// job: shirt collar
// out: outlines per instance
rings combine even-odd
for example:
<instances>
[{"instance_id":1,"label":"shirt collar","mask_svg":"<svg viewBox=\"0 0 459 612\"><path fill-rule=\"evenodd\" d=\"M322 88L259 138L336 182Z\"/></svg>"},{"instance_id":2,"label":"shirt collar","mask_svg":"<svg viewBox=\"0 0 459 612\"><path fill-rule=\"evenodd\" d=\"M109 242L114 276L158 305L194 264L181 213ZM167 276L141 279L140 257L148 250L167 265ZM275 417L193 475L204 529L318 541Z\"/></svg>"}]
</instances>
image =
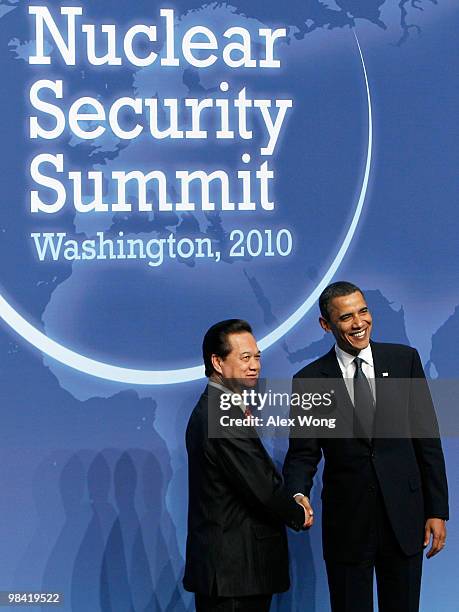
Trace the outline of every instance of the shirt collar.
<instances>
[{"instance_id":1,"label":"shirt collar","mask_svg":"<svg viewBox=\"0 0 459 612\"><path fill-rule=\"evenodd\" d=\"M338 361L342 368L346 369L354 360L355 356L350 354L343 350L335 343L335 350ZM372 367L374 367L372 351L371 350L371 346L370 343L367 347L359 352L358 357L362 359L366 363Z\"/></svg>"},{"instance_id":2,"label":"shirt collar","mask_svg":"<svg viewBox=\"0 0 459 612\"><path fill-rule=\"evenodd\" d=\"M214 381L209 379L208 382L208 386L210 386L230 395L240 395L237 393L229 389L223 385ZM240 407L242 413L246 414L246 410L247 406L242 403L241 402Z\"/></svg>"},{"instance_id":3,"label":"shirt collar","mask_svg":"<svg viewBox=\"0 0 459 612\"><path fill-rule=\"evenodd\" d=\"M233 391L232 391L223 385L209 379L208 382L208 386L214 387L215 388L225 393L233 394L235 392Z\"/></svg>"}]
</instances>

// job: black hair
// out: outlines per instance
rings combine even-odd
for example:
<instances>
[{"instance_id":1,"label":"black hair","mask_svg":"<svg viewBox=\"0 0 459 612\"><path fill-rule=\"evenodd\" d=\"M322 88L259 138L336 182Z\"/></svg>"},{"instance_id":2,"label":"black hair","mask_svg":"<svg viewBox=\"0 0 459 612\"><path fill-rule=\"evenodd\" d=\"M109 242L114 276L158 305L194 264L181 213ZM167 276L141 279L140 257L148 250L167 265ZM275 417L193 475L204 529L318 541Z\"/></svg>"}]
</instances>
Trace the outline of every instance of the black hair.
<instances>
[{"instance_id":1,"label":"black hair","mask_svg":"<svg viewBox=\"0 0 459 612\"><path fill-rule=\"evenodd\" d=\"M337 281L327 286L321 294L319 298L319 306L322 317L328 321L329 317L328 305L331 300L337 297L341 297L349 295L356 292L360 292L364 297L363 291L358 287L352 283L345 281Z\"/></svg>"},{"instance_id":2,"label":"black hair","mask_svg":"<svg viewBox=\"0 0 459 612\"><path fill-rule=\"evenodd\" d=\"M217 355L223 359L230 353L232 348L227 338L230 334L247 332L252 334L252 329L247 321L240 319L229 319L217 323L210 327L204 336L202 348L206 376L209 377L214 371L212 363L212 354Z\"/></svg>"}]
</instances>

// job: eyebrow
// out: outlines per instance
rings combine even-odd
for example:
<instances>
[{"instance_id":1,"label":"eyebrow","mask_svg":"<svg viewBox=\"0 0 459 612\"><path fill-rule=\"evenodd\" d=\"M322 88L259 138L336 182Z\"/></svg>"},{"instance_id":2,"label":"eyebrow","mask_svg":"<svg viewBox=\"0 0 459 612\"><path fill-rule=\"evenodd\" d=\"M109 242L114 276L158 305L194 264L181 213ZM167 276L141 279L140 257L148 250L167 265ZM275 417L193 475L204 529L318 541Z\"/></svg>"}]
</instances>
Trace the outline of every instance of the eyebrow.
<instances>
[{"instance_id":1,"label":"eyebrow","mask_svg":"<svg viewBox=\"0 0 459 612\"><path fill-rule=\"evenodd\" d=\"M239 354L242 356L248 355L252 355L252 353L250 351L246 351ZM261 351L260 350L253 354L257 356L261 355Z\"/></svg>"}]
</instances>

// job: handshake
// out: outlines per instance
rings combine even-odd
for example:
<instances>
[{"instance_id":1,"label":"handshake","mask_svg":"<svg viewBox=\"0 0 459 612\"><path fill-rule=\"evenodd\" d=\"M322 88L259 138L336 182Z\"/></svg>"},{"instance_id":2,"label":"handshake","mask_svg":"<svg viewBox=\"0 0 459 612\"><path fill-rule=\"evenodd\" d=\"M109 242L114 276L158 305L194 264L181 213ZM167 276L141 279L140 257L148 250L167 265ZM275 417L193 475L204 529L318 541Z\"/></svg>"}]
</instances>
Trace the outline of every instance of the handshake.
<instances>
[{"instance_id":1,"label":"handshake","mask_svg":"<svg viewBox=\"0 0 459 612\"><path fill-rule=\"evenodd\" d=\"M296 502L303 507L305 515L305 521L303 525L303 529L309 529L313 525L314 519L313 514L313 510L310 504L309 498L301 493L298 493L293 496Z\"/></svg>"}]
</instances>

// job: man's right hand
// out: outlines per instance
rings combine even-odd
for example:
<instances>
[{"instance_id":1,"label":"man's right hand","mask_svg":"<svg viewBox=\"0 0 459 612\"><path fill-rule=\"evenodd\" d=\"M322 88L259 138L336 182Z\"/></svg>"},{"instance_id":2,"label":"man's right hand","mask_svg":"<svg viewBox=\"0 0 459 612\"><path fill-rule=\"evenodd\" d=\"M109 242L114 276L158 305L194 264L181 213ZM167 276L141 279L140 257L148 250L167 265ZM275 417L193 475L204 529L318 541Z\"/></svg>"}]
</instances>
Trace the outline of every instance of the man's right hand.
<instances>
[{"instance_id":1,"label":"man's right hand","mask_svg":"<svg viewBox=\"0 0 459 612\"><path fill-rule=\"evenodd\" d=\"M314 519L313 518L313 510L310 504L309 498L302 494L296 494L294 497L295 501L304 508L305 516L305 521L303 525L303 529L309 529L313 524Z\"/></svg>"}]
</instances>

